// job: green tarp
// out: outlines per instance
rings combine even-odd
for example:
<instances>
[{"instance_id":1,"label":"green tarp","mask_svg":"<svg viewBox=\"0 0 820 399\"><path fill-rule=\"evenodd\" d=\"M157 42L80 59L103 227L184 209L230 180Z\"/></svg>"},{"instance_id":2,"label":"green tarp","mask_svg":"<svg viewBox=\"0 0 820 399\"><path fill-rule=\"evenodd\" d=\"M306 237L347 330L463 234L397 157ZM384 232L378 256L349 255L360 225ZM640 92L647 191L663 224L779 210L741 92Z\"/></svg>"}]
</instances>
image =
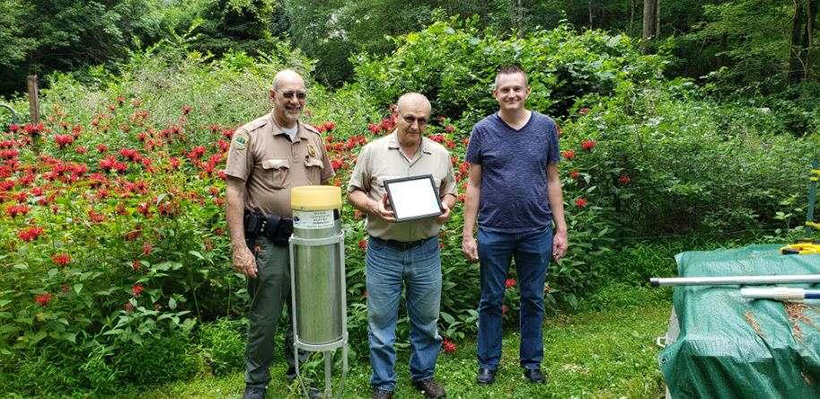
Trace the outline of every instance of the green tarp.
<instances>
[{"instance_id":1,"label":"green tarp","mask_svg":"<svg viewBox=\"0 0 820 399\"><path fill-rule=\"evenodd\" d=\"M673 303L680 327L679 336L661 352L659 358L660 366L672 398L795 398L820 397L820 299L788 304L772 300L750 300L741 298L739 286L678 286L674 288ZM676 256L679 277L705 276L778 275L820 273L820 255L779 255L779 245L757 245L738 249L681 253ZM818 288L805 284L790 287Z\"/></svg>"}]
</instances>

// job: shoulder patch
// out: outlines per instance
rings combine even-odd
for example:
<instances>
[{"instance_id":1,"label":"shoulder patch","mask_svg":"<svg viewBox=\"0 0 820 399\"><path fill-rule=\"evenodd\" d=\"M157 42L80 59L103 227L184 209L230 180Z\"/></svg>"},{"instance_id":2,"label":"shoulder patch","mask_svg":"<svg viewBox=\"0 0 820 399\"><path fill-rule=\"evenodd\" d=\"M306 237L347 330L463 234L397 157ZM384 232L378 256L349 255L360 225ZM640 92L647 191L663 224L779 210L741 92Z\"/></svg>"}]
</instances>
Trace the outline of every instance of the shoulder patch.
<instances>
[{"instance_id":1,"label":"shoulder patch","mask_svg":"<svg viewBox=\"0 0 820 399\"><path fill-rule=\"evenodd\" d=\"M248 133L244 131L238 131L234 136L231 145L232 148L239 150L243 150L246 148L249 137Z\"/></svg>"}]
</instances>

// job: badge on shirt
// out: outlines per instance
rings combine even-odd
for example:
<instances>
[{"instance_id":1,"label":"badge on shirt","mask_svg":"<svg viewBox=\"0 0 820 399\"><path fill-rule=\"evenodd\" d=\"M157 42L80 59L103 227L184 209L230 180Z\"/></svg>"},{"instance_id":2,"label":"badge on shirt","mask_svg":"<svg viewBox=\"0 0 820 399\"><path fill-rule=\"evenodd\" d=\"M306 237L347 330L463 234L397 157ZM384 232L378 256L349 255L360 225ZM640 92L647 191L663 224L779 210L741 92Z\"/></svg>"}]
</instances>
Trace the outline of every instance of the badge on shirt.
<instances>
[{"instance_id":1,"label":"badge on shirt","mask_svg":"<svg viewBox=\"0 0 820 399\"><path fill-rule=\"evenodd\" d=\"M317 153L316 149L312 143L309 143L308 146L307 151L308 149L308 155L312 158L316 158Z\"/></svg>"},{"instance_id":2,"label":"badge on shirt","mask_svg":"<svg viewBox=\"0 0 820 399\"><path fill-rule=\"evenodd\" d=\"M249 139L249 135L245 132L238 132L234 137L232 143L232 147L238 150L242 150L245 149L247 142Z\"/></svg>"}]
</instances>

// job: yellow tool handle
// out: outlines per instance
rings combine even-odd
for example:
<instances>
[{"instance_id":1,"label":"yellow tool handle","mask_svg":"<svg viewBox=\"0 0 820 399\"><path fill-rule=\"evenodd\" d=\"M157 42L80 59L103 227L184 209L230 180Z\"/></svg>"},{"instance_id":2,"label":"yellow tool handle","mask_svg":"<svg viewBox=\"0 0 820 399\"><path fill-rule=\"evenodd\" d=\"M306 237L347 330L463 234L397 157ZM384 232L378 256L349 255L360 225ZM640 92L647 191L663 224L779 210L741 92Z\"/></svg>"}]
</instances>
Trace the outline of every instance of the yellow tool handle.
<instances>
[{"instance_id":1,"label":"yellow tool handle","mask_svg":"<svg viewBox=\"0 0 820 399\"><path fill-rule=\"evenodd\" d=\"M796 244L792 244L784 246L780 250L781 254L788 254L811 255L820 255L820 244L810 243L800 243Z\"/></svg>"},{"instance_id":2,"label":"yellow tool handle","mask_svg":"<svg viewBox=\"0 0 820 399\"><path fill-rule=\"evenodd\" d=\"M805 225L812 228L820 230L820 223L814 222L806 222Z\"/></svg>"}]
</instances>

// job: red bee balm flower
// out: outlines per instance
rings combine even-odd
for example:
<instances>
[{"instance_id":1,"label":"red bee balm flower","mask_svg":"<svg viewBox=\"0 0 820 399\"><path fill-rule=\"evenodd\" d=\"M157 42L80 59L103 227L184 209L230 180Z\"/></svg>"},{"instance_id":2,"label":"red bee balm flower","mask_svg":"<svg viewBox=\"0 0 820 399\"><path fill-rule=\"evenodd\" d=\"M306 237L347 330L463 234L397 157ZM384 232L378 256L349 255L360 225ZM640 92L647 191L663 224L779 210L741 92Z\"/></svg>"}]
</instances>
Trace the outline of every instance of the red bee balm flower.
<instances>
[{"instance_id":1,"label":"red bee balm flower","mask_svg":"<svg viewBox=\"0 0 820 399\"><path fill-rule=\"evenodd\" d=\"M25 205L12 205L5 209L7 210L6 211L7 215L13 218L17 216L18 215L26 215L29 211L29 207Z\"/></svg>"},{"instance_id":2,"label":"red bee balm flower","mask_svg":"<svg viewBox=\"0 0 820 399\"><path fill-rule=\"evenodd\" d=\"M69 135L55 135L54 138L55 143L57 144L60 149L62 149L73 142L74 141L74 137Z\"/></svg>"},{"instance_id":3,"label":"red bee balm flower","mask_svg":"<svg viewBox=\"0 0 820 399\"><path fill-rule=\"evenodd\" d=\"M367 240L360 240L358 244L360 248L360 249L365 250L367 248L368 244Z\"/></svg>"},{"instance_id":4,"label":"red bee balm flower","mask_svg":"<svg viewBox=\"0 0 820 399\"><path fill-rule=\"evenodd\" d=\"M49 293L45 293L35 296L34 301L39 305L43 307L47 306L52 299L53 298L53 294Z\"/></svg>"},{"instance_id":5,"label":"red bee balm flower","mask_svg":"<svg viewBox=\"0 0 820 399\"><path fill-rule=\"evenodd\" d=\"M23 128L26 133L26 134L33 135L39 134L44 130L44 126L41 122L36 124L25 124Z\"/></svg>"},{"instance_id":6,"label":"red bee balm flower","mask_svg":"<svg viewBox=\"0 0 820 399\"><path fill-rule=\"evenodd\" d=\"M565 159L570 160L575 158L576 154L574 150L564 150L566 151L562 151L562 155Z\"/></svg>"},{"instance_id":7,"label":"red bee balm flower","mask_svg":"<svg viewBox=\"0 0 820 399\"><path fill-rule=\"evenodd\" d=\"M54 263L60 266L66 266L71 260L70 255L66 253L59 253L52 256L52 259Z\"/></svg>"},{"instance_id":8,"label":"red bee balm flower","mask_svg":"<svg viewBox=\"0 0 820 399\"><path fill-rule=\"evenodd\" d=\"M585 198L581 197L580 197L575 200L575 205L580 208L582 208L586 207L588 202L587 201Z\"/></svg>"},{"instance_id":9,"label":"red bee balm flower","mask_svg":"<svg viewBox=\"0 0 820 399\"><path fill-rule=\"evenodd\" d=\"M512 288L514 288L516 285L516 280L513 278L507 278L505 282L505 286L507 289Z\"/></svg>"},{"instance_id":10,"label":"red bee balm flower","mask_svg":"<svg viewBox=\"0 0 820 399\"><path fill-rule=\"evenodd\" d=\"M569 172L569 176L573 179L577 180L580 176L580 172L576 169L574 169Z\"/></svg>"},{"instance_id":11,"label":"red bee balm flower","mask_svg":"<svg viewBox=\"0 0 820 399\"><path fill-rule=\"evenodd\" d=\"M455 131L455 127L452 125L447 125L446 127L445 125L444 131L447 133L451 133Z\"/></svg>"},{"instance_id":12,"label":"red bee balm flower","mask_svg":"<svg viewBox=\"0 0 820 399\"><path fill-rule=\"evenodd\" d=\"M631 178L627 175L621 175L618 180L621 185L627 185L631 182Z\"/></svg>"},{"instance_id":13,"label":"red bee balm flower","mask_svg":"<svg viewBox=\"0 0 820 399\"><path fill-rule=\"evenodd\" d=\"M140 297L144 290L144 288L142 284L136 284L132 286L132 295L135 297Z\"/></svg>"},{"instance_id":14,"label":"red bee balm flower","mask_svg":"<svg viewBox=\"0 0 820 399\"><path fill-rule=\"evenodd\" d=\"M595 140L590 139L586 139L588 140L584 140L581 144L583 150L589 151L593 149L597 144Z\"/></svg>"},{"instance_id":15,"label":"red bee balm flower","mask_svg":"<svg viewBox=\"0 0 820 399\"><path fill-rule=\"evenodd\" d=\"M453 342L447 339L443 339L442 344L442 350L446 353L447 353L451 354L456 352L457 348L456 344Z\"/></svg>"},{"instance_id":16,"label":"red bee balm flower","mask_svg":"<svg viewBox=\"0 0 820 399\"><path fill-rule=\"evenodd\" d=\"M44 230L39 227L32 227L18 232L18 237L22 240L27 242L32 241L36 239L43 234Z\"/></svg>"}]
</instances>

